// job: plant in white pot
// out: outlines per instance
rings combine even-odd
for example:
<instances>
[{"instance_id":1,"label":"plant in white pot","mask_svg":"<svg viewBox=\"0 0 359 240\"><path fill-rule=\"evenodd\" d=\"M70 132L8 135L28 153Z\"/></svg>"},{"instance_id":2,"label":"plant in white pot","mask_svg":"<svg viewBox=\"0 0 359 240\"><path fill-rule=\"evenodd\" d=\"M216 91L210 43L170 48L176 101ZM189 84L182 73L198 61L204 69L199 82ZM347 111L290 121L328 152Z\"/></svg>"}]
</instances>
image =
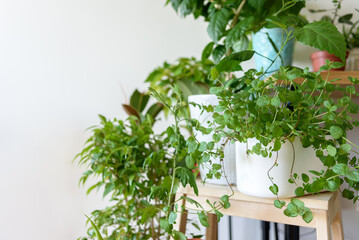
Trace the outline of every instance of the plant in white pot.
<instances>
[{"instance_id":1,"label":"plant in white pot","mask_svg":"<svg viewBox=\"0 0 359 240\"><path fill-rule=\"evenodd\" d=\"M214 133L215 142L224 141L238 142L237 177L239 190L247 194L260 197L275 197L275 206L281 208L286 204L279 197L292 197L318 193L322 191L337 191L339 188L345 198L357 200L352 189L359 190L359 164L356 157L350 155L358 146L347 138L347 132L355 127L359 126L359 122L352 119L352 115L358 112L359 106L352 102L352 96L359 96L354 87L359 83L359 79L349 78L352 84L344 88L334 82L327 82L319 73L287 66L265 81L260 80L262 73L252 70L245 72L243 77L224 81L222 87L211 87L211 93L217 95L219 102L213 113L213 124L201 130L205 133L209 131ZM308 208L304 209L289 203L284 213L290 217L301 215L306 222L311 221L312 216ZM341 67L342 63L331 63L322 67L322 71L337 67ZM332 98L333 92L342 92L342 97L337 99ZM343 182L349 183L349 187L344 187ZM305 79L301 82L295 82L299 78ZM214 78L220 76L215 73Z\"/></svg>"}]
</instances>

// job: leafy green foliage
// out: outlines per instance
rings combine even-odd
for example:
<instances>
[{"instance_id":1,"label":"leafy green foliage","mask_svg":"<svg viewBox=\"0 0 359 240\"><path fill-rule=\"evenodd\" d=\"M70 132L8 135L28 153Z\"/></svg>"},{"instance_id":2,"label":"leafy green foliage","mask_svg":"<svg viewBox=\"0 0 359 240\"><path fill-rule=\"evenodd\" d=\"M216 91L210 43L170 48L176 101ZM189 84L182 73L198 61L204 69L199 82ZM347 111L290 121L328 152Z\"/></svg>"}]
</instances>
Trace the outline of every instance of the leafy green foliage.
<instances>
[{"instance_id":1,"label":"leafy green foliage","mask_svg":"<svg viewBox=\"0 0 359 240\"><path fill-rule=\"evenodd\" d=\"M337 56L345 63L346 48L346 44L343 36L337 29L334 25L328 22L322 21L318 21L316 22L310 23L302 28L297 29L294 33L295 38L300 42L307 45L326 51Z\"/></svg>"},{"instance_id":2,"label":"leafy green foliage","mask_svg":"<svg viewBox=\"0 0 359 240\"><path fill-rule=\"evenodd\" d=\"M342 184L347 182L349 187L342 195L349 199L354 199L353 191L349 188L359 189L359 177L357 159L350 156L351 148L357 146L347 139L347 132L358 125L351 116L358 112L358 106L351 101L352 97L359 95L356 91L341 87L334 82L330 83L319 74L310 72L306 69L302 69L291 67L282 67L279 72L274 74L265 81L259 80L263 74L254 70L246 71L243 77L223 80L223 71L237 71L237 66L233 65L226 68L220 68L221 61L213 68L217 70L216 79L222 82L222 87L211 87L210 92L217 95L220 104L213 110L225 111L226 114L213 113L213 121L209 126L212 130L214 142L222 142L235 141L244 142L248 139L253 138L257 139L258 143L248 150L248 154L256 154L264 157L271 156L281 149L283 142L291 142L297 138L301 139L303 147L313 147L326 169L320 172L309 171L313 177L309 177L306 173L301 174L302 185L300 185L298 174L290 172L289 182L298 185L295 191L296 196L302 196L308 193L314 194L324 190L337 191ZM313 213L294 199L283 212L289 217L302 216L304 221L311 221ZM278 195L279 189L274 180L270 179L273 183L269 189L274 195ZM282 208L286 204L278 199L273 203L277 208ZM342 97L335 99L331 96L335 91L341 93ZM334 68L335 63L328 63L324 68L329 69ZM358 79L352 79L353 87L359 83ZM304 79L302 83L295 82L296 77ZM293 161L300 161L300 159L293 157ZM202 134L208 134L204 130Z\"/></svg>"},{"instance_id":3,"label":"leafy green foliage","mask_svg":"<svg viewBox=\"0 0 359 240\"><path fill-rule=\"evenodd\" d=\"M208 93L209 87L213 84L208 78L211 69L214 65L212 61L208 60L208 52L212 52L213 45L209 44L204 51L202 55L203 60L199 61L194 58L180 58L176 64L170 64L165 62L162 67L159 67L150 73L146 80L154 90L160 94L162 94L167 98L163 99L165 103L170 104L169 102L170 98L177 99L177 94L171 89L176 86L182 93L186 100L189 95L198 94L204 94Z\"/></svg>"},{"instance_id":4,"label":"leafy green foliage","mask_svg":"<svg viewBox=\"0 0 359 240\"><path fill-rule=\"evenodd\" d=\"M217 11L213 13L213 15L210 19L210 21L207 30L208 33L210 38L216 43L217 43L222 36L228 23L230 14L229 10L226 9L226 8L222 8Z\"/></svg>"},{"instance_id":5,"label":"leafy green foliage","mask_svg":"<svg viewBox=\"0 0 359 240\"><path fill-rule=\"evenodd\" d=\"M103 238L108 240L117 239L117 235L132 239L133 238L149 239L153 234L160 236L165 233L155 228L153 218L159 221L165 217L156 208L162 206L163 202L160 193L151 196L155 200L156 204L152 205L148 204L151 192L151 187L155 185L162 189L169 189L163 177L167 176L171 170L168 164L170 159L167 155L169 151L164 136L154 134L152 130L153 120L149 116L140 123L136 116L131 116L125 121L115 119L111 121L101 116L101 126L92 128L92 135L87 141L87 145L84 149L78 156L80 164L88 167L80 181L83 185L89 176L100 177L97 183L90 187L88 193L94 189L103 187L103 196L109 196L113 205L102 210L96 210L91 213L92 217L99 230L103 232Z\"/></svg>"}]
</instances>

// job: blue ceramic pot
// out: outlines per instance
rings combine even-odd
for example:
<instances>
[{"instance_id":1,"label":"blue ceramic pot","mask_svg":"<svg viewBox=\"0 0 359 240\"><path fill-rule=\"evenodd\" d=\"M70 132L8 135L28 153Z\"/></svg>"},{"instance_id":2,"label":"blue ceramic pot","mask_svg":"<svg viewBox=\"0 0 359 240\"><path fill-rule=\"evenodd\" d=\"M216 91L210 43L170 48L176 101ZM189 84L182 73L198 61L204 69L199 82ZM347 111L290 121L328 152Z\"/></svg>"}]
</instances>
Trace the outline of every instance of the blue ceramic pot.
<instances>
[{"instance_id":1,"label":"blue ceramic pot","mask_svg":"<svg viewBox=\"0 0 359 240\"><path fill-rule=\"evenodd\" d=\"M260 72L263 67L263 71L267 71L268 76L278 70L279 70L280 66L287 66L292 64L294 44L294 38L287 42L283 49L281 53L281 59L279 56L272 65L270 59L274 60L277 53L275 49L269 40L269 36L279 51L286 38L286 31L280 28L276 28L270 29L264 28L259 31L253 35L253 40L252 38L253 46L253 50L258 53L254 56L256 68ZM260 54L264 56L258 55Z\"/></svg>"}]
</instances>

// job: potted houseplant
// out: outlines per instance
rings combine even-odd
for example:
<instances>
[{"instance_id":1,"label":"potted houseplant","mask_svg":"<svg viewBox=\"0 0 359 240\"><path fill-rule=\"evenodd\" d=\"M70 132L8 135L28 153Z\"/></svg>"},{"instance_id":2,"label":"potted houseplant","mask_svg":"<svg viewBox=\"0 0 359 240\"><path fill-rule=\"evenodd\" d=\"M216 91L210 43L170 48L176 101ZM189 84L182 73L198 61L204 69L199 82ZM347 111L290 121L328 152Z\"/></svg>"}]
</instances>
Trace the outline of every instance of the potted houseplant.
<instances>
[{"instance_id":1,"label":"potted houseplant","mask_svg":"<svg viewBox=\"0 0 359 240\"><path fill-rule=\"evenodd\" d=\"M103 209L96 210L91 213L93 221L88 232L89 236L79 239L92 239L95 234L98 238L101 231L104 239L116 239L118 235L124 238L159 239L166 233L159 228L158 222L165 217L157 209L165 203L157 196L152 197L153 201L149 204L149 199L152 185L161 186L172 168L167 164L169 160L168 151L169 147L163 135L155 134L152 129L156 117L164 106L158 102L147 108L150 95L136 91L132 95L128 104L124 104L124 109L130 116L125 120L110 120L100 115L101 125L91 128L91 135L81 153L77 157L79 164L87 167L78 183L85 184L88 178L99 176L96 183L88 188L87 195L95 189L103 189L103 197L110 196L111 205Z\"/></svg>"},{"instance_id":2,"label":"potted houseplant","mask_svg":"<svg viewBox=\"0 0 359 240\"><path fill-rule=\"evenodd\" d=\"M345 198L357 200L352 189L358 190L359 186L359 167L356 157L350 157L351 148L359 148L347 138L347 131L359 126L359 121L352 120L351 116L359 111L359 106L350 101L353 96L359 96L354 86L359 84L359 79L349 78L353 84L343 88L333 82L329 82L322 78L319 72L310 72L306 69L301 69L290 67L283 68L266 81L260 81L262 73L252 70L246 72L244 77L224 81L222 86L211 88L211 92L219 97L219 103L213 114L214 122L208 127L215 133L214 140L219 141L223 140L240 142L240 156L242 156L241 164L246 164L245 161L249 161L255 168L250 170L251 175L255 176L248 184L253 187L248 194L256 195L255 189L263 188L277 197L274 203L276 207L282 207L286 204L279 199L282 190L276 182L281 179L274 177L271 173L282 164L287 165L283 168L286 172L285 182L280 184L286 188L286 183L293 184L294 188L290 195L286 192L281 196L301 196L305 194L314 194L324 190L337 191L344 182L349 183L349 187L344 187L342 194ZM289 216L301 214L306 222L311 221L312 215L306 212L294 213L295 208L288 207L284 213ZM262 159L269 161L269 166L263 171L250 155L259 155ZM301 165L300 161L309 156L312 161L308 166L315 168L320 162L319 169L306 169L308 165L296 170L295 165ZM289 154L280 150L289 145L290 164L284 162L280 163L280 154ZM341 63L329 63L320 69L324 70L341 67ZM240 170L237 174L239 182L236 186L243 187L242 181L246 181ZM336 91L342 92L343 96L336 101L330 96ZM254 186L253 179L265 177L266 181ZM248 85L239 91L237 85ZM300 83L296 82L297 77L305 80ZM306 151L302 157L297 155L302 151ZM218 79L220 75L216 74L211 76ZM258 194L257 197L269 197ZM218 114L224 109L224 113ZM204 128L204 134L208 129ZM249 191L243 188L239 190ZM243 167L239 165L237 169Z\"/></svg>"},{"instance_id":3,"label":"potted houseplant","mask_svg":"<svg viewBox=\"0 0 359 240\"><path fill-rule=\"evenodd\" d=\"M184 234L172 228L177 218L177 213L182 212L174 198L179 184L184 186L188 184L198 192L195 175L192 171L195 167L196 159L186 157L192 147L180 131L180 122L189 121L187 105L183 104L184 100L180 91L174 86L175 96L171 97L170 102L177 104L173 106L167 105L166 96L152 89L153 93L161 103L155 103L150 107L146 107L150 100L148 94L141 93L136 90L132 95L130 102L124 105L124 109L130 116L125 120L109 120L100 115L101 126L91 128L93 133L86 142L85 148L77 156L80 165L84 165L88 168L83 174L79 182L84 185L90 176L102 176L97 182L88 188L88 193L103 186L103 196L111 196L110 201L114 204L101 210L96 210L91 213L92 219L88 218L88 222L92 224L88 230L88 236L79 238L83 240L96 238L101 239L161 239L171 236L176 239L187 239ZM154 120L163 107L167 107L175 119L175 123L159 134L155 134L152 128ZM224 207L229 208L228 196L224 196L220 202L213 203L212 211L223 217L218 210ZM197 213L202 225L208 226L207 212L203 210ZM191 201L190 197L185 199Z\"/></svg>"}]
</instances>

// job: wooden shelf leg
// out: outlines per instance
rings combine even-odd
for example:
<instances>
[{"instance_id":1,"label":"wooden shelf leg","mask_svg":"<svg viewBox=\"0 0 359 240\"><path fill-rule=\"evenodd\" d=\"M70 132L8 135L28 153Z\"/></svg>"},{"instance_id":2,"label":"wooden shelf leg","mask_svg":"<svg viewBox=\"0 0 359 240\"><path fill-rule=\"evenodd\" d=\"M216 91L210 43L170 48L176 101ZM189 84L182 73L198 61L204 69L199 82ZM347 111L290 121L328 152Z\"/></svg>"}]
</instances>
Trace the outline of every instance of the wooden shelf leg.
<instances>
[{"instance_id":1,"label":"wooden shelf leg","mask_svg":"<svg viewBox=\"0 0 359 240\"><path fill-rule=\"evenodd\" d=\"M341 210L339 209L336 216L333 221L332 223L332 227L333 239L338 240L344 240L344 236L343 227L342 221Z\"/></svg>"},{"instance_id":2,"label":"wooden shelf leg","mask_svg":"<svg viewBox=\"0 0 359 240\"><path fill-rule=\"evenodd\" d=\"M207 215L208 217L209 226L206 230L206 240L217 240L218 234L218 228L217 215L215 214L209 214Z\"/></svg>"},{"instance_id":3,"label":"wooden shelf leg","mask_svg":"<svg viewBox=\"0 0 359 240\"><path fill-rule=\"evenodd\" d=\"M185 211L181 213L177 219L175 224L174 225L174 229L183 233L187 232L186 231L186 227L188 214L186 210ZM181 205L179 205L179 207L180 209L182 205L184 209L186 205L186 200L182 198ZM178 196L177 200L178 199L182 196L187 196L184 194L179 196Z\"/></svg>"},{"instance_id":4,"label":"wooden shelf leg","mask_svg":"<svg viewBox=\"0 0 359 240\"><path fill-rule=\"evenodd\" d=\"M331 233L331 225L329 221L329 218L328 211L324 210L316 210L315 215L316 213L316 226L317 236L317 240L332 240Z\"/></svg>"}]
</instances>

